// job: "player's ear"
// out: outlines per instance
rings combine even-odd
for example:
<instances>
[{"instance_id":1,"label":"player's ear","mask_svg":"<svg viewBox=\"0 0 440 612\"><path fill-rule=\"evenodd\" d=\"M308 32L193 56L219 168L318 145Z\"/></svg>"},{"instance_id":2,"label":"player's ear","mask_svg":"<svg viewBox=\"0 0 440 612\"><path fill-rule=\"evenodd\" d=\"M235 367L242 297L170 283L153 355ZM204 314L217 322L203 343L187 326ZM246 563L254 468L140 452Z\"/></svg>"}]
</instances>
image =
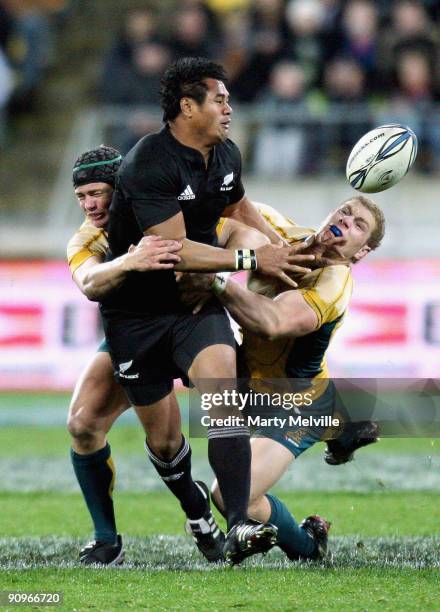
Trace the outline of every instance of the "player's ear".
<instances>
[{"instance_id":1,"label":"player's ear","mask_svg":"<svg viewBox=\"0 0 440 612\"><path fill-rule=\"evenodd\" d=\"M353 255L353 259L354 263L358 262L366 256L371 250L371 249L368 245L364 245L358 252Z\"/></svg>"},{"instance_id":2,"label":"player's ear","mask_svg":"<svg viewBox=\"0 0 440 612\"><path fill-rule=\"evenodd\" d=\"M191 118L192 116L194 100L188 97L184 97L180 99L180 108L183 115L188 118Z\"/></svg>"}]
</instances>

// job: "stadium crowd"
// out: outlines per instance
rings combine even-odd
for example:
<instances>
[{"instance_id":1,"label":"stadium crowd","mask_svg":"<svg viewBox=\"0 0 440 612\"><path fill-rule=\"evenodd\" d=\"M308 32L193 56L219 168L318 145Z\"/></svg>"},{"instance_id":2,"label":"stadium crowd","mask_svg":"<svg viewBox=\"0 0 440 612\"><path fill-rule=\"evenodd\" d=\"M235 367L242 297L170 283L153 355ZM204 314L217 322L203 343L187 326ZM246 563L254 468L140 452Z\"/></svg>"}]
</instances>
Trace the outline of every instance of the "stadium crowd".
<instances>
[{"instance_id":1,"label":"stadium crowd","mask_svg":"<svg viewBox=\"0 0 440 612\"><path fill-rule=\"evenodd\" d=\"M427 127L434 103L438 101L438 71L440 5L432 0L347 0L228 0L182 0L175 4L174 11L156 11L149 2L127 14L118 36L105 54L99 97L101 103L137 107L113 144L126 152L140 136L157 126L149 113L138 110L148 105L157 106L159 78L169 62L181 56L203 56L220 61L225 66L230 77L229 85L234 105L247 105L246 114L251 126L247 159L255 172L267 175L282 176L342 170L351 145L371 126L386 122L408 123L419 135L424 153L420 158L419 170L436 171L440 161L440 126Z\"/></svg>"},{"instance_id":2,"label":"stadium crowd","mask_svg":"<svg viewBox=\"0 0 440 612\"><path fill-rule=\"evenodd\" d=\"M53 60L54 50L54 36L58 19L64 16L75 0L0 0L0 150L5 138L6 117L24 112L33 112L36 93L41 85L47 69Z\"/></svg>"},{"instance_id":3,"label":"stadium crowd","mask_svg":"<svg viewBox=\"0 0 440 612\"><path fill-rule=\"evenodd\" d=\"M143 135L161 126L157 116L159 80L165 68L174 59L184 56L203 56L221 62L229 74L229 88L235 108L246 107L236 115L245 128L242 135L233 133L241 145L247 170L273 177L342 171L351 144L370 127L389 122L400 122L410 125L418 135L421 148L417 163L419 171L434 172L440 168L440 125L437 108L439 96L440 3L435 0L156 0L140 0L135 3L127 3L125 17L108 48L102 50L99 74L95 89L96 103L128 109L128 113L111 127L106 141L125 152ZM53 58L54 41L57 22L75 10L80 16L82 0L0 0L0 149L5 112L32 112L35 95ZM156 114L149 112L148 107L156 109Z\"/></svg>"}]
</instances>

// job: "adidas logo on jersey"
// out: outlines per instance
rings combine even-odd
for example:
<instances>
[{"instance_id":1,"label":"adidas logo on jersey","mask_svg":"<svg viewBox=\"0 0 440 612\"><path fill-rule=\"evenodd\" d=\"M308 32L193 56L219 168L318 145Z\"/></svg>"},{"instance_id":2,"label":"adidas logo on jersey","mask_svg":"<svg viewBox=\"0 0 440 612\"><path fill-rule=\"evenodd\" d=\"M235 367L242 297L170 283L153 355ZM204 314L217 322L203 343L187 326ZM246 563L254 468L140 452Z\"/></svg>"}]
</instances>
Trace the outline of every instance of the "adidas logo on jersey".
<instances>
[{"instance_id":1,"label":"adidas logo on jersey","mask_svg":"<svg viewBox=\"0 0 440 612\"><path fill-rule=\"evenodd\" d=\"M179 195L177 199L180 200L191 200L196 198L194 197L196 197L191 188L190 185L187 185L187 186L183 192Z\"/></svg>"},{"instance_id":2,"label":"adidas logo on jersey","mask_svg":"<svg viewBox=\"0 0 440 612\"><path fill-rule=\"evenodd\" d=\"M233 187L232 183L234 178L234 174L232 171L231 173L225 176L223 180L223 183L220 188L221 191L228 191L232 189Z\"/></svg>"}]
</instances>

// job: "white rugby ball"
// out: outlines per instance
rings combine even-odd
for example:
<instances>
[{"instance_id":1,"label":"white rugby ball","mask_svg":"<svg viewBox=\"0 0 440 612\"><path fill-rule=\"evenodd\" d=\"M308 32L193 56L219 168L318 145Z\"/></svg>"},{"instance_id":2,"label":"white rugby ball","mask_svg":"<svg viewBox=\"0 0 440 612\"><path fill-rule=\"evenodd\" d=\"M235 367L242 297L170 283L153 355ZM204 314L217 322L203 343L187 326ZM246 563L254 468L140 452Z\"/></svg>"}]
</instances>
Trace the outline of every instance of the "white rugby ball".
<instances>
[{"instance_id":1,"label":"white rugby ball","mask_svg":"<svg viewBox=\"0 0 440 612\"><path fill-rule=\"evenodd\" d=\"M366 193L375 193L383 191L393 186L403 178L412 166L417 154L417 137L410 128L397 124L391 124L378 127L364 135L353 148L348 159L346 169L346 176L351 186L358 191Z\"/></svg>"}]
</instances>

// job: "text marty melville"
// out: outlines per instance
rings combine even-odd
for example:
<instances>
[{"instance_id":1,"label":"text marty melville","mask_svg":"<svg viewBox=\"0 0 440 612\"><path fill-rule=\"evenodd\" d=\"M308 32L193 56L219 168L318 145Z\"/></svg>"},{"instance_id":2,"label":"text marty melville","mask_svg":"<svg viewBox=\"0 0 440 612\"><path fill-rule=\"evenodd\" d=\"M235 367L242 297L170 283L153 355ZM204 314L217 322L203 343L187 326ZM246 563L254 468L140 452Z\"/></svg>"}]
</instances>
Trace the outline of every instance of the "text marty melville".
<instances>
[{"instance_id":1,"label":"text marty melville","mask_svg":"<svg viewBox=\"0 0 440 612\"><path fill-rule=\"evenodd\" d=\"M257 415L255 416L230 416L223 418L215 418L205 414L201 419L202 426L209 427L217 426L218 427L233 427L246 425L250 427L258 427L282 428L295 426L296 427L338 427L340 424L340 420L329 415L321 416L309 416L305 417L300 415L290 415L287 417L274 417L268 418Z\"/></svg>"}]
</instances>

